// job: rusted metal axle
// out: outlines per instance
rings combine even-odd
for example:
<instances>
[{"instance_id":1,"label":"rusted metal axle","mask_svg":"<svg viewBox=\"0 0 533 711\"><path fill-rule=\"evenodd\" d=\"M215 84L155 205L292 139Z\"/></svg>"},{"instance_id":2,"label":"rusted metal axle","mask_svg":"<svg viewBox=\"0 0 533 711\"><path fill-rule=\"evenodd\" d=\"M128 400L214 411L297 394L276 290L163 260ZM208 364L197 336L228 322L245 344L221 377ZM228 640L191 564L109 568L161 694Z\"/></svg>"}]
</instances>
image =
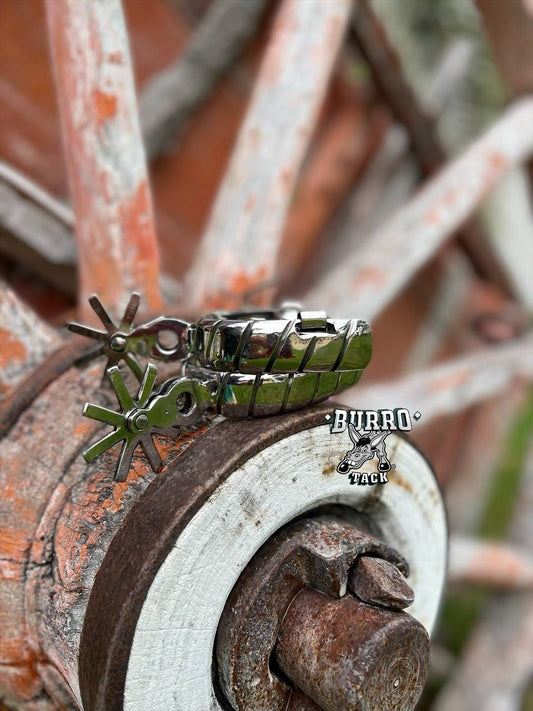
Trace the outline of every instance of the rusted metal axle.
<instances>
[{"instance_id":1,"label":"rusted metal axle","mask_svg":"<svg viewBox=\"0 0 533 711\"><path fill-rule=\"evenodd\" d=\"M358 601L349 594L337 600L312 589L304 589L294 599L284 618L275 651L275 658L280 668L294 684L327 711L411 711L419 697L426 677L429 657L428 635L422 625L407 613L382 608Z\"/></svg>"},{"instance_id":2,"label":"rusted metal axle","mask_svg":"<svg viewBox=\"0 0 533 711\"><path fill-rule=\"evenodd\" d=\"M252 560L230 595L220 623L217 644L218 671L222 692L235 710L242 711L259 708L265 711L308 711L312 709L332 711L411 711L418 700L427 674L429 655L429 638L424 626L401 609L413 603L414 594L405 579L407 564L396 551L353 525L336 520L318 518L303 521L274 536Z\"/></svg>"}]
</instances>

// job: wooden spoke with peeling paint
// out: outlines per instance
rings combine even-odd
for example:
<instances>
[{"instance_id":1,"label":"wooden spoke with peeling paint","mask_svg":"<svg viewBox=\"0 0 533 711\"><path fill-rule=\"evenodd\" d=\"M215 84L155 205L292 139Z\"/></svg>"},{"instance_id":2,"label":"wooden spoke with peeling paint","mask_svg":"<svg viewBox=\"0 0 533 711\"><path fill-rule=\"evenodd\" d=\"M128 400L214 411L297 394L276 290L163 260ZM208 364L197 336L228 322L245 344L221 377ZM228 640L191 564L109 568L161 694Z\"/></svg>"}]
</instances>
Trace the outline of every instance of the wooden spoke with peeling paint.
<instances>
[{"instance_id":1,"label":"wooden spoke with peeling paint","mask_svg":"<svg viewBox=\"0 0 533 711\"><path fill-rule=\"evenodd\" d=\"M131 325L143 294L142 310L161 312L159 248L145 154L160 161L154 170L156 194L163 171L192 185L186 200L195 202L194 186L205 182L214 195L210 211L185 217L172 252L192 264L177 293L185 317L212 306L239 306L248 298L257 304L298 291L306 303L338 316L403 320L402 299L420 270L434 268L442 282L428 310L417 309L416 318L437 321L428 339L419 338L416 325L406 324L412 359L387 342L396 376L345 392L342 404L359 408L404 407L422 411L423 425L453 415L461 427L467 414L504 395L514 404L520 383L533 380L531 334L502 318L521 310L492 256L484 261L467 228L460 240L452 239L503 176L533 155L533 104L525 1L476 0L515 100L492 127L447 166L425 109L442 110L472 54L455 48L441 70L448 78L422 109L412 94L369 7L346 0L219 0L153 5L154 13L203 14L185 49L149 59L159 69L142 88L139 117L126 22L120 0L45 0L72 205L57 199L13 165L0 164L0 249L67 294L75 293L75 260L79 269L78 308L90 315L88 296L104 325ZM229 590L249 558L282 524L332 500L376 517L385 538L399 539L412 558L420 615L429 629L434 621L444 573L446 527L437 485L426 461L401 438L391 437L407 473L395 472L400 495L420 485L420 507L412 497L398 507L390 486L378 505L355 486L346 495L324 453L331 444L320 426L328 406L277 418L234 423L206 418L174 440L149 438L123 448L119 481L112 481L113 452L86 464L83 460L122 442L124 433L105 429L123 423L110 394L100 384L102 330L75 325L76 338L65 339L4 283L0 286L0 625L0 704L19 711L145 711L146 707L169 711L177 693L198 711L220 708L211 688L212 657L206 636L212 636ZM527 538L532 482L526 479L513 533L515 546L487 544L469 535L452 538L452 577L457 582L511 590L505 609L524 650L531 639L532 602L519 594L532 587L531 546ZM455 671L436 708L447 711L468 698L468 711L487 706L489 690L501 693L503 676L492 674L502 656L516 696L532 669L526 653L514 665L511 643L491 648L487 641L501 632L498 606L485 613L477 636L464 651L464 673ZM210 163L213 145L235 141L223 178L217 181L230 151L216 157L217 175L190 176L193 140L183 128L215 133L211 103L224 106L219 124L234 119L235 126L212 139L199 162ZM469 322L487 311L496 317L487 336L505 334L500 345L480 347ZM379 93L353 83L353 52L364 57ZM124 412L135 402L117 368L110 373ZM144 404L155 384L155 373L148 370L137 397ZM177 136L186 156L175 173L169 167ZM440 168L415 195L417 162L428 173ZM193 257L179 241L189 230L199 243ZM469 686L480 658L488 665L482 683ZM183 185L172 184L164 199L183 203ZM461 451L463 462L478 458L484 442ZM125 7L137 33L141 2ZM183 272L162 263L164 279ZM87 352L82 336L94 337L96 351ZM480 287L471 265L491 282ZM91 420L80 416L85 401L99 403L88 407ZM468 490L468 502L481 490L479 481ZM523 48L511 60L515 35ZM367 228L381 211L390 217ZM212 568L201 556L207 549L214 559ZM479 309L463 307L471 295ZM194 590L194 606L181 603ZM209 621L194 626L209 608ZM450 333L454 348L441 347ZM399 373L406 363L418 372Z\"/></svg>"}]
</instances>

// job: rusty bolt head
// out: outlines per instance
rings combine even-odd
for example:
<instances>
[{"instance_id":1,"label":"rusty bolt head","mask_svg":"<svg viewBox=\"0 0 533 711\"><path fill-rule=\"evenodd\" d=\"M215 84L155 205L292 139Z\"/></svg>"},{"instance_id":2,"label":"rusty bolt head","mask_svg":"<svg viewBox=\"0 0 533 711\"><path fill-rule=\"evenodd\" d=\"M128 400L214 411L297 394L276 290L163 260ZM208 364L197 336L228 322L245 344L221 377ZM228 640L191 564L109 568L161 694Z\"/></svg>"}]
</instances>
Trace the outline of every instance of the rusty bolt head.
<instances>
[{"instance_id":1,"label":"rusty bolt head","mask_svg":"<svg viewBox=\"0 0 533 711\"><path fill-rule=\"evenodd\" d=\"M290 696L289 702L285 711L324 711L314 701L300 690L294 687Z\"/></svg>"},{"instance_id":2,"label":"rusty bolt head","mask_svg":"<svg viewBox=\"0 0 533 711\"><path fill-rule=\"evenodd\" d=\"M397 552L389 546L349 524L328 520L311 519L294 524L273 537L256 555L242 575L227 601L219 626L216 645L219 678L223 693L235 710L260 709L267 711L286 711L292 688L271 672L269 662L284 615L295 596L306 586L319 590L332 598L340 598L346 594L350 567L359 555L372 555L386 558L403 570L407 571L407 564Z\"/></svg>"},{"instance_id":3,"label":"rusty bolt head","mask_svg":"<svg viewBox=\"0 0 533 711\"><path fill-rule=\"evenodd\" d=\"M363 602L397 610L404 609L414 602L414 593L405 578L396 566L384 559L361 556L352 567L349 574L348 587L349 591Z\"/></svg>"},{"instance_id":4,"label":"rusty bolt head","mask_svg":"<svg viewBox=\"0 0 533 711\"><path fill-rule=\"evenodd\" d=\"M423 626L407 613L389 610L357 601L350 594L336 600L308 587L298 594L286 612L275 649L275 659L284 673L324 711L412 711L421 693L427 674L429 658L429 637Z\"/></svg>"}]
</instances>

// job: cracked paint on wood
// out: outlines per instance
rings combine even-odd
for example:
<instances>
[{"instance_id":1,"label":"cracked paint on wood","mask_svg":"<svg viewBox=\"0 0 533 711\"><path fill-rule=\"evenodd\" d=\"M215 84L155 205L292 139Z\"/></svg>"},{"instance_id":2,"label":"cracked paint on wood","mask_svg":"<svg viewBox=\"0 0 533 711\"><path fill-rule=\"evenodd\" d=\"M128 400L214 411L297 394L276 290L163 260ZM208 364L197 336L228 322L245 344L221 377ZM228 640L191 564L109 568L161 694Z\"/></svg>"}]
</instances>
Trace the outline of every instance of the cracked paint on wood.
<instances>
[{"instance_id":1,"label":"cracked paint on wood","mask_svg":"<svg viewBox=\"0 0 533 711\"><path fill-rule=\"evenodd\" d=\"M392 301L411 278L433 256L437 250L476 209L488 193L513 166L526 161L533 153L533 98L527 97L513 104L491 129L432 179L388 222L377 230L356 253L349 256L309 292L305 299L306 306L317 305L338 317L354 314L371 321Z\"/></svg>"},{"instance_id":2,"label":"cracked paint on wood","mask_svg":"<svg viewBox=\"0 0 533 711\"><path fill-rule=\"evenodd\" d=\"M60 337L49 327L27 306L17 297L5 283L0 281L0 400L4 400L22 380L30 374L42 361L46 357L62 343Z\"/></svg>"},{"instance_id":3,"label":"cracked paint on wood","mask_svg":"<svg viewBox=\"0 0 533 711\"><path fill-rule=\"evenodd\" d=\"M278 13L247 114L226 174L218 194L189 279L190 292L196 305L221 306L242 301L244 293L262 286L273 279L285 220L301 165L313 131L351 10L351 0L330 0L326 3L308 3L297 0L285 0Z\"/></svg>"},{"instance_id":4,"label":"cracked paint on wood","mask_svg":"<svg viewBox=\"0 0 533 711\"><path fill-rule=\"evenodd\" d=\"M80 268L81 304L92 292L97 292L105 303L118 310L123 308L131 291L142 291L145 304L154 309L161 306L158 279L159 263L152 204L138 115L127 35L120 0L48 0L47 7L50 40L54 64L63 129L65 151L75 212Z\"/></svg>"}]
</instances>

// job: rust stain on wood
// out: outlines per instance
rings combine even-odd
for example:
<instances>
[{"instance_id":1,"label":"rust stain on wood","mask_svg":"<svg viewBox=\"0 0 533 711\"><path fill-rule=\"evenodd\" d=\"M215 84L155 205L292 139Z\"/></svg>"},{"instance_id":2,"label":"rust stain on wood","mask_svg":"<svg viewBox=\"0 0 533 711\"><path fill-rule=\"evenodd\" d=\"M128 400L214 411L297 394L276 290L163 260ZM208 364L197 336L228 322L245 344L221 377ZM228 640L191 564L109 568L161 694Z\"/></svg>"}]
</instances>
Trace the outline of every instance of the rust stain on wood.
<instances>
[{"instance_id":1,"label":"rust stain on wood","mask_svg":"<svg viewBox=\"0 0 533 711\"><path fill-rule=\"evenodd\" d=\"M105 92L98 88L93 90L93 99L96 111L96 120L98 125L101 126L109 119L116 115L118 100L115 95Z\"/></svg>"},{"instance_id":2,"label":"rust stain on wood","mask_svg":"<svg viewBox=\"0 0 533 711\"><path fill-rule=\"evenodd\" d=\"M13 360L22 360L25 356L27 351L25 345L13 336L13 334L8 330L0 327L0 341L2 344L2 348L0 351L0 367L5 367L10 364Z\"/></svg>"}]
</instances>

